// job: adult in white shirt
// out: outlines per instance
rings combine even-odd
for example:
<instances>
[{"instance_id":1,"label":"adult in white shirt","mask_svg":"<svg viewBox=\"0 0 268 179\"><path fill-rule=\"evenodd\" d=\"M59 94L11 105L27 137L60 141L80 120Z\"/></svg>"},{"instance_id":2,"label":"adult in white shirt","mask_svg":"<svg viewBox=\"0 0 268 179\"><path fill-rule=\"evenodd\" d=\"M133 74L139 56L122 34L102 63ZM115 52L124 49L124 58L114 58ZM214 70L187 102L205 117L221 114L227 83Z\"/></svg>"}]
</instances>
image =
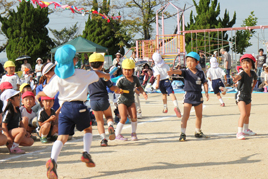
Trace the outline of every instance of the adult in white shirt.
<instances>
[{"instance_id":1,"label":"adult in white shirt","mask_svg":"<svg viewBox=\"0 0 268 179\"><path fill-rule=\"evenodd\" d=\"M39 80L42 75L41 70L43 63L42 65L43 60L41 58L37 58L36 62L37 64L35 66L35 72L37 77L37 81L39 84Z\"/></svg>"},{"instance_id":2,"label":"adult in white shirt","mask_svg":"<svg viewBox=\"0 0 268 179\"><path fill-rule=\"evenodd\" d=\"M121 53L117 52L119 53L116 53L116 57L113 61L113 65L116 66L121 66L122 62L122 57Z\"/></svg>"}]
</instances>

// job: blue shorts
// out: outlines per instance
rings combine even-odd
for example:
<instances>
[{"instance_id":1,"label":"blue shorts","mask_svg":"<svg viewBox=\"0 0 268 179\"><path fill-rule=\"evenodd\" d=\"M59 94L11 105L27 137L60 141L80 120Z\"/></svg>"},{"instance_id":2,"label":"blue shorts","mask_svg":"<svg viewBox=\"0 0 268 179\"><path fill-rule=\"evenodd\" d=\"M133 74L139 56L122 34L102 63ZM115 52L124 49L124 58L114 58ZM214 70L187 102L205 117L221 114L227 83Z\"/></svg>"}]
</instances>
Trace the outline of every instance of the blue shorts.
<instances>
[{"instance_id":1,"label":"blue shorts","mask_svg":"<svg viewBox=\"0 0 268 179\"><path fill-rule=\"evenodd\" d=\"M104 111L108 109L110 105L109 100L107 99L100 99L98 100L90 100L90 104L93 111Z\"/></svg>"},{"instance_id":2,"label":"blue shorts","mask_svg":"<svg viewBox=\"0 0 268 179\"><path fill-rule=\"evenodd\" d=\"M203 99L202 94L201 92L191 92L187 91L186 93L185 91L184 99L184 103L192 104L192 106L197 106L203 103Z\"/></svg>"},{"instance_id":3,"label":"blue shorts","mask_svg":"<svg viewBox=\"0 0 268 179\"><path fill-rule=\"evenodd\" d=\"M220 87L225 87L221 79L215 79L217 80L212 80L212 87L215 95L216 94L220 92L219 86Z\"/></svg>"},{"instance_id":4,"label":"blue shorts","mask_svg":"<svg viewBox=\"0 0 268 179\"><path fill-rule=\"evenodd\" d=\"M168 95L172 93L174 93L174 91L172 87L171 83L169 79L164 79L166 80L161 80L159 86L160 90L162 94L168 94Z\"/></svg>"},{"instance_id":5,"label":"blue shorts","mask_svg":"<svg viewBox=\"0 0 268 179\"><path fill-rule=\"evenodd\" d=\"M82 101L74 101L70 102L64 102L61 109L59 116L58 125L58 134L61 135L72 135L74 134L74 130L75 124L77 130L81 131L89 127L90 127L91 118L90 117L90 113L87 108Z\"/></svg>"}]
</instances>

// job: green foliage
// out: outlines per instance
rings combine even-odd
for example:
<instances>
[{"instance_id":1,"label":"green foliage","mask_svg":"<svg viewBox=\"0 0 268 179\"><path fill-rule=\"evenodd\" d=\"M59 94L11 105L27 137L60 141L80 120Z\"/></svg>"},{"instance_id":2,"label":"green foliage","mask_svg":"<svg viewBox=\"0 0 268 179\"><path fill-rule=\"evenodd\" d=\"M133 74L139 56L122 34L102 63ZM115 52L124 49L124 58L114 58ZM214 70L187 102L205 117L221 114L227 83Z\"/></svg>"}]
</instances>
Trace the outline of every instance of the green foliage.
<instances>
[{"instance_id":1,"label":"green foliage","mask_svg":"<svg viewBox=\"0 0 268 179\"><path fill-rule=\"evenodd\" d=\"M113 55L117 52L122 48L122 46L126 45L130 39L122 30L122 25L121 25L119 20L113 20L112 18L108 24L107 19L102 19L102 17L101 16L92 14L91 17L89 14L88 20L85 26L85 30L83 31L83 35L82 37L87 39L102 46L107 47L109 51L109 54ZM107 0L103 0L103 1L100 12L104 14L109 15L108 14L110 10L110 1L107 2ZM93 0L93 10L98 10L98 5L97 0Z\"/></svg>"},{"instance_id":2,"label":"green foliage","mask_svg":"<svg viewBox=\"0 0 268 179\"><path fill-rule=\"evenodd\" d=\"M39 57L47 57L48 53L50 49L53 44L51 40L48 35L48 31L46 26L49 22L48 13L48 8L39 8L41 7L34 8L30 1L26 2L22 1L17 8L17 11L9 11L9 17L0 17L0 21L2 24L2 30L8 39L9 42L6 48L7 55L8 59L13 61L19 56L24 55L28 55L32 57L29 62L32 66L36 63L35 60ZM17 67L20 67L21 62L15 62Z\"/></svg>"},{"instance_id":3,"label":"green foliage","mask_svg":"<svg viewBox=\"0 0 268 179\"><path fill-rule=\"evenodd\" d=\"M75 24L69 28L67 29L66 27L59 31L54 29L54 30L50 28L49 29L52 33L55 38L56 39L52 39L53 43L54 41L55 46L59 46L71 40L76 38L77 36L78 27L77 24L79 23L77 23Z\"/></svg>"},{"instance_id":4,"label":"green foliage","mask_svg":"<svg viewBox=\"0 0 268 179\"><path fill-rule=\"evenodd\" d=\"M252 36L256 31L252 30L239 30L238 32L237 30L235 36L230 39L233 42L237 44L232 47L232 50L237 53L242 54L245 52L246 48L252 46L252 43L249 42ZM257 23L257 17L255 17L254 11L252 11L249 16L249 17L244 20L242 26L242 27L251 26L255 26Z\"/></svg>"},{"instance_id":5,"label":"green foliage","mask_svg":"<svg viewBox=\"0 0 268 179\"><path fill-rule=\"evenodd\" d=\"M216 0L200 0L198 4L193 0L194 5L196 9L197 15L195 16L193 15L193 11L191 11L190 18L190 22L186 26L185 30L211 29L216 28L224 28L231 27L235 24L236 18L236 13L235 11L232 20L230 20L229 13L225 8L224 18L217 17L220 15L220 3ZM191 38L191 34L189 33L185 35L186 47L186 51L188 52L192 51L196 51L196 46L198 50L203 50L209 51L209 41L210 43L210 49L211 49L210 53L218 49L218 43L221 49L222 40L226 42L228 38L228 34L226 32L221 32L201 33L197 33L197 39L196 34L192 34L192 41ZM228 43L224 45L226 50L229 51ZM208 40L210 36L210 41ZM219 42L217 41L219 37Z\"/></svg>"}]
</instances>

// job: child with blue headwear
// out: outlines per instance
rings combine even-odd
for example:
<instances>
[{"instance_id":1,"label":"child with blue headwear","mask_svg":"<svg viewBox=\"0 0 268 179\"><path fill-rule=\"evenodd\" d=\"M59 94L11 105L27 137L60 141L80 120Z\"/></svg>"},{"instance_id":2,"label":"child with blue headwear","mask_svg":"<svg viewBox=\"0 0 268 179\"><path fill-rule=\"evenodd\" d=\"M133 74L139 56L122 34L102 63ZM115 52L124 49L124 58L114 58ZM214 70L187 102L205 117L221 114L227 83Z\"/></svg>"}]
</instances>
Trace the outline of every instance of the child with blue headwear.
<instances>
[{"instance_id":1,"label":"child with blue headwear","mask_svg":"<svg viewBox=\"0 0 268 179\"><path fill-rule=\"evenodd\" d=\"M56 162L62 148L68 139L69 135L74 133L74 125L80 131L84 131L85 134L83 138L84 144L84 151L81 158L81 161L86 163L87 167L95 167L95 164L91 158L89 152L92 140L92 128L90 124L90 114L87 108L83 103L87 98L87 93L88 85L92 83L97 82L99 78L103 78L110 79L110 75L97 71L88 71L80 69L75 69L73 61L76 53L75 47L71 45L65 45L59 48L58 48L55 54L55 59L57 62L55 69L56 76L45 87L41 93L40 91L36 97L38 99L42 96L47 96L53 98L59 91L59 102L61 107L61 111L59 115L58 124L58 135L59 135L52 148L51 157L46 163L47 171L47 178L58 178L56 170L57 166Z\"/></svg>"},{"instance_id":2,"label":"child with blue headwear","mask_svg":"<svg viewBox=\"0 0 268 179\"><path fill-rule=\"evenodd\" d=\"M184 87L185 94L184 97L184 111L183 116L181 122L181 128L180 141L184 141L186 140L186 136L185 132L186 132L187 121L189 118L190 113L192 106L194 106L196 114L196 122L195 137L197 138L201 138L206 137L201 130L202 116L203 103L202 90L202 84L204 85L205 93L207 100L209 99L207 81L205 75L203 71L196 68L199 63L200 57L196 52L191 52L187 54L186 59L187 69L185 70L174 70L170 69L168 72L169 75L176 74L178 74L184 77L185 86Z\"/></svg>"}]
</instances>

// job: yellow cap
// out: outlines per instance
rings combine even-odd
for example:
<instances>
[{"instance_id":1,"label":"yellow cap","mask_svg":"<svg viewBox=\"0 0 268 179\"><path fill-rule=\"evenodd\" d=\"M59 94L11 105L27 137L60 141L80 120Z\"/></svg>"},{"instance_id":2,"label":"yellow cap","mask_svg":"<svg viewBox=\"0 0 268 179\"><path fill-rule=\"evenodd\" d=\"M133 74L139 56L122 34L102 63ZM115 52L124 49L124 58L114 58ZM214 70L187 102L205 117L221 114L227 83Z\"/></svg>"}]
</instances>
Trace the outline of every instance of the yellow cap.
<instances>
[{"instance_id":1,"label":"yellow cap","mask_svg":"<svg viewBox=\"0 0 268 179\"><path fill-rule=\"evenodd\" d=\"M135 62L133 60L129 59L125 59L122 63L122 68L125 69L134 69L135 67Z\"/></svg>"},{"instance_id":2,"label":"yellow cap","mask_svg":"<svg viewBox=\"0 0 268 179\"><path fill-rule=\"evenodd\" d=\"M29 85L30 86L28 83L23 83L22 86L21 84L19 89L21 93L22 91L24 88L24 87Z\"/></svg>"},{"instance_id":3,"label":"yellow cap","mask_svg":"<svg viewBox=\"0 0 268 179\"><path fill-rule=\"evenodd\" d=\"M89 62L104 62L104 56L102 54L98 53L92 53L94 54L90 55L89 60Z\"/></svg>"},{"instance_id":4,"label":"yellow cap","mask_svg":"<svg viewBox=\"0 0 268 179\"><path fill-rule=\"evenodd\" d=\"M9 60L10 61L6 61L4 65L4 68L11 67L15 67L15 66L14 62Z\"/></svg>"}]
</instances>

